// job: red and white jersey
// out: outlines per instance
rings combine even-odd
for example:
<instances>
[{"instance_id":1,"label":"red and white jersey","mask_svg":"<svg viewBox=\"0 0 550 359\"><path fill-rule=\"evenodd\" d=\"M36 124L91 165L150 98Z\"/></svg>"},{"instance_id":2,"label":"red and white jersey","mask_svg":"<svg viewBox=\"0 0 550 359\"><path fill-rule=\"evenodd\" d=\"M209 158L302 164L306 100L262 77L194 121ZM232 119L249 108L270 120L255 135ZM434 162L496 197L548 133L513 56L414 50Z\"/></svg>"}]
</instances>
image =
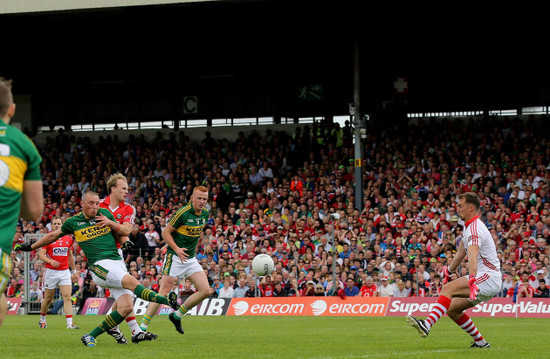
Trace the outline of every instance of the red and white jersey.
<instances>
[{"instance_id":1,"label":"red and white jersey","mask_svg":"<svg viewBox=\"0 0 550 359\"><path fill-rule=\"evenodd\" d=\"M59 270L64 270L69 269L68 256L73 244L74 240L70 235L66 235L61 237L54 242L44 247L46 251L46 255L53 260L57 261L60 265L56 268L52 266L48 263L45 263L45 267L50 269Z\"/></svg>"},{"instance_id":2,"label":"red and white jersey","mask_svg":"<svg viewBox=\"0 0 550 359\"><path fill-rule=\"evenodd\" d=\"M124 202L120 203L118 207L112 208L110 205L110 196L108 196L101 200L99 206L100 208L104 208L109 210L114 216L116 221L121 224L126 223L131 223L132 225L135 223L135 219L136 211L133 205L129 204L130 203ZM121 244L117 242L117 248L121 248Z\"/></svg>"},{"instance_id":3,"label":"red and white jersey","mask_svg":"<svg viewBox=\"0 0 550 359\"><path fill-rule=\"evenodd\" d=\"M374 297L375 293L378 289L376 285L373 284L372 286L363 285L360 289L360 296L363 297Z\"/></svg>"},{"instance_id":4,"label":"red and white jersey","mask_svg":"<svg viewBox=\"0 0 550 359\"><path fill-rule=\"evenodd\" d=\"M477 272L477 278L480 278L483 274L492 275L501 275L500 268L500 262L498 258L495 244L491 234L483 222L479 218L479 216L476 216L464 224L463 243L467 254L468 246L473 245L479 246L479 251L477 259L477 263L478 267Z\"/></svg>"}]
</instances>

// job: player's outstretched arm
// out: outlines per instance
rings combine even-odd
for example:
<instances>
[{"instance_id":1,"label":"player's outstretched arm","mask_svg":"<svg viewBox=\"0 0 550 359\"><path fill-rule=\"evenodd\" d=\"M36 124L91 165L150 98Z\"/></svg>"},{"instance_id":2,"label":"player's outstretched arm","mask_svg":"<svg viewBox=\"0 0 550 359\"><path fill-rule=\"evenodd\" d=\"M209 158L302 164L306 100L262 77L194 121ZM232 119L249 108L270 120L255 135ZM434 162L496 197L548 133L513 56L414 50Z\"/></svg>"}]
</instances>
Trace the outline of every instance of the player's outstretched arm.
<instances>
[{"instance_id":1,"label":"player's outstretched arm","mask_svg":"<svg viewBox=\"0 0 550 359\"><path fill-rule=\"evenodd\" d=\"M56 241L63 233L60 228L57 230L48 233L36 242L31 245L32 250L40 248L45 246Z\"/></svg>"}]
</instances>

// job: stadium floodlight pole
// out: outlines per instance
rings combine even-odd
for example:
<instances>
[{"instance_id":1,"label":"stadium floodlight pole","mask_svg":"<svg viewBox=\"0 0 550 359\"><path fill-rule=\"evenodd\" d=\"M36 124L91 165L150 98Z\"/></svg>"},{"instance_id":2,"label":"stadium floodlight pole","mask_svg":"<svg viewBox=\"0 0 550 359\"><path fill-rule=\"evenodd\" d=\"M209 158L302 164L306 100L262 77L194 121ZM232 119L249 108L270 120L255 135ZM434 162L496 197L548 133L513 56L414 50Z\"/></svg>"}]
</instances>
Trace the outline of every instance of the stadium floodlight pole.
<instances>
[{"instance_id":1,"label":"stadium floodlight pole","mask_svg":"<svg viewBox=\"0 0 550 359\"><path fill-rule=\"evenodd\" d=\"M335 241L334 228L334 219L333 214L330 214L329 217L330 218L329 223L330 242L332 243L332 254L333 258L332 265L332 286L333 296L339 295L337 290L335 290L335 286L338 285L338 281L336 279L336 266L338 253L337 255L337 249Z\"/></svg>"},{"instance_id":2,"label":"stadium floodlight pole","mask_svg":"<svg viewBox=\"0 0 550 359\"><path fill-rule=\"evenodd\" d=\"M362 157L362 137L366 137L366 129L364 128L360 105L360 80L359 76L360 72L359 55L359 41L356 36L354 50L354 103L350 105L350 115L354 117L354 133L355 159L354 163L355 171L355 185L354 189L355 201L355 208L361 212L363 208L362 177L363 164Z\"/></svg>"}]
</instances>

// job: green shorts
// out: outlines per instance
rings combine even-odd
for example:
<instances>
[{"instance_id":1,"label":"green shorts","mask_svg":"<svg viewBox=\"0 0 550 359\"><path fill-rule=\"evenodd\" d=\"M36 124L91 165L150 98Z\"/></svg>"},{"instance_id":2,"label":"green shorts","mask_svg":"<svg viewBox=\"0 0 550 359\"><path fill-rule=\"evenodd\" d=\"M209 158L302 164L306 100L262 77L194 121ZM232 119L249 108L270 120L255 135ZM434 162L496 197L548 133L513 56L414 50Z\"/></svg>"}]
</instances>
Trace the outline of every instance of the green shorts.
<instances>
[{"instance_id":1,"label":"green shorts","mask_svg":"<svg viewBox=\"0 0 550 359\"><path fill-rule=\"evenodd\" d=\"M4 293L4 291L6 288L9 282L11 271L12 265L10 255L1 249L0 250L0 293Z\"/></svg>"}]
</instances>

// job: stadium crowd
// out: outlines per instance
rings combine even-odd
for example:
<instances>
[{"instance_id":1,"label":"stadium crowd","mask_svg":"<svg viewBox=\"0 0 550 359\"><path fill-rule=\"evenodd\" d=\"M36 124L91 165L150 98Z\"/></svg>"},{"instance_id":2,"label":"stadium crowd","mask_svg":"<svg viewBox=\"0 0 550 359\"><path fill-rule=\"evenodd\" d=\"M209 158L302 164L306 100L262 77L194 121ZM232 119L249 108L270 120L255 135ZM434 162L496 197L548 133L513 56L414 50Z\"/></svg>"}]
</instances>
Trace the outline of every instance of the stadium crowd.
<instances>
[{"instance_id":1,"label":"stadium crowd","mask_svg":"<svg viewBox=\"0 0 550 359\"><path fill-rule=\"evenodd\" d=\"M323 121L297 127L292 133L267 130L262 136L255 131L245 135L242 131L234 141L214 137L208 130L202 141L192 141L183 131L173 132L166 138L159 133L152 141L130 135L126 142L114 136L99 137L96 142L61 131L41 147L45 210L40 222L20 221L13 243L23 242L26 233L48 233L53 215L68 218L80 211L80 194L89 187L106 197L106 178L119 171L128 178L129 190L127 201L136 207L136 223L130 236L136 248L124 252L128 271L147 287L157 291L166 247L160 233L173 214L188 201L193 187L203 185L209 189L211 218L199 244L197 256L209 278L212 297L297 296L437 296L442 286L442 267L450 262L460 239L463 226L456 213L456 196L467 191L477 192L482 202L481 217L491 232L497 245L504 281L501 296L548 297L550 226L550 146L546 116L526 118L486 118L482 120L441 120L423 119L411 125L398 124L381 130L372 130L364 141L362 176L364 208L356 210L354 192L354 156L351 127ZM98 288L89 277L85 260L75 243L76 265L82 280L73 289L74 301L80 304L89 296L109 296L108 291ZM7 292L8 297L21 296L23 292L23 256L13 251L14 270ZM271 275L259 278L251 270L252 260L257 253L271 254L276 268ZM37 260L31 268L31 301L40 301L43 265ZM183 297L194 292L193 286L186 280L179 285L179 292ZM337 275L339 291L333 291L333 271Z\"/></svg>"}]
</instances>

